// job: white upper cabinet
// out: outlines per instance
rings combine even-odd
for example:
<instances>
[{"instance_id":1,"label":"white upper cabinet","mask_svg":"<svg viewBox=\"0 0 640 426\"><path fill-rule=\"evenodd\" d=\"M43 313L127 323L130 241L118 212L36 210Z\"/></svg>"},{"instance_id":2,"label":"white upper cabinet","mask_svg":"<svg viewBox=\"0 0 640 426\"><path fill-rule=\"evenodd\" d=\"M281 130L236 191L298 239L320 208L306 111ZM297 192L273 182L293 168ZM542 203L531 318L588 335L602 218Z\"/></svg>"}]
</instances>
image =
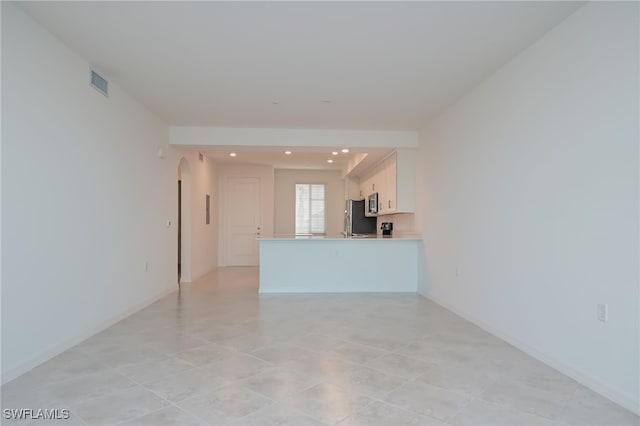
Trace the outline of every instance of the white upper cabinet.
<instances>
[{"instance_id":1,"label":"white upper cabinet","mask_svg":"<svg viewBox=\"0 0 640 426\"><path fill-rule=\"evenodd\" d=\"M386 159L383 165L383 173L385 177L386 185L383 200L384 208L383 212L393 212L397 211L397 153L394 153L393 155Z\"/></svg>"},{"instance_id":2,"label":"white upper cabinet","mask_svg":"<svg viewBox=\"0 0 640 426\"><path fill-rule=\"evenodd\" d=\"M372 193L378 192L378 215L397 213L411 213L415 211L415 151L411 149L399 149L362 176L360 185L361 195L365 198Z\"/></svg>"}]
</instances>

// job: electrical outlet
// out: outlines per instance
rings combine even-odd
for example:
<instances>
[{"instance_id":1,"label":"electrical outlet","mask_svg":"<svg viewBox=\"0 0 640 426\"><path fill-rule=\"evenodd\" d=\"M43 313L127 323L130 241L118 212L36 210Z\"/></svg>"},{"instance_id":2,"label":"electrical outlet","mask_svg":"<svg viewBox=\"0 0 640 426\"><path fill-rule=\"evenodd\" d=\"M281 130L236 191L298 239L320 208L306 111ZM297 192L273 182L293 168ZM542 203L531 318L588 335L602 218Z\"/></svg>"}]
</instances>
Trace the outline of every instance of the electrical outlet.
<instances>
[{"instance_id":1,"label":"electrical outlet","mask_svg":"<svg viewBox=\"0 0 640 426\"><path fill-rule=\"evenodd\" d=\"M457 264L455 269L455 273L456 277L460 277L461 273L461 269L459 265Z\"/></svg>"},{"instance_id":2,"label":"electrical outlet","mask_svg":"<svg viewBox=\"0 0 640 426\"><path fill-rule=\"evenodd\" d=\"M606 304L598 304L597 307L597 317L599 321L603 322L607 322L608 320L608 305Z\"/></svg>"},{"instance_id":3,"label":"electrical outlet","mask_svg":"<svg viewBox=\"0 0 640 426\"><path fill-rule=\"evenodd\" d=\"M148 272L149 270L149 263L150 262L146 261L144 263L144 268L145 272Z\"/></svg>"}]
</instances>

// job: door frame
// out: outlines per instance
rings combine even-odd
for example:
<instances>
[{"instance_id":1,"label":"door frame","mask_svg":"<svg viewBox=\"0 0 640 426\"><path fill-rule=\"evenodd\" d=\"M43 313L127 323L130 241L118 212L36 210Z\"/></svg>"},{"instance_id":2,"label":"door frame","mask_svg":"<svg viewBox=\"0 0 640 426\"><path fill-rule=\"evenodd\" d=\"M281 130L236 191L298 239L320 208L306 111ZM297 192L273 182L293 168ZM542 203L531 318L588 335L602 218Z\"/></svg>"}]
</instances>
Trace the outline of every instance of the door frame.
<instances>
[{"instance_id":1,"label":"door frame","mask_svg":"<svg viewBox=\"0 0 640 426\"><path fill-rule=\"evenodd\" d=\"M178 167L178 179L181 183L181 191L180 204L181 216L179 224L180 228L178 232L180 239L178 243L180 247L180 252L181 272L178 284L183 283L188 283L192 281L192 254L191 245L192 223L191 205L192 197L192 180L191 169L186 158L182 157L179 162Z\"/></svg>"}]
</instances>

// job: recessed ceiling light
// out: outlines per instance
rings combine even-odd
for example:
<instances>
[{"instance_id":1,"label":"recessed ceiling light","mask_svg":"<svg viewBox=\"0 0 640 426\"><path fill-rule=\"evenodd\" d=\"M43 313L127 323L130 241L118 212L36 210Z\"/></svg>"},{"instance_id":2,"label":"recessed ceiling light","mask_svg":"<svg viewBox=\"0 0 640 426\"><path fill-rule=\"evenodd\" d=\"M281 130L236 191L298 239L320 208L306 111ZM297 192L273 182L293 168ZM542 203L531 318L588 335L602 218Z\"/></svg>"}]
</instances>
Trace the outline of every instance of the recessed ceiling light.
<instances>
[{"instance_id":1,"label":"recessed ceiling light","mask_svg":"<svg viewBox=\"0 0 640 426\"><path fill-rule=\"evenodd\" d=\"M333 163L333 160L332 159L328 159L327 162L329 163Z\"/></svg>"},{"instance_id":2,"label":"recessed ceiling light","mask_svg":"<svg viewBox=\"0 0 640 426\"><path fill-rule=\"evenodd\" d=\"M287 155L291 155L293 153L290 151L285 151L284 153Z\"/></svg>"},{"instance_id":3,"label":"recessed ceiling light","mask_svg":"<svg viewBox=\"0 0 640 426\"><path fill-rule=\"evenodd\" d=\"M340 154L336 151L334 151L333 150L332 155L335 155L333 156Z\"/></svg>"},{"instance_id":4,"label":"recessed ceiling light","mask_svg":"<svg viewBox=\"0 0 640 426\"><path fill-rule=\"evenodd\" d=\"M323 100L322 102L326 104L329 104L333 101L329 100Z\"/></svg>"},{"instance_id":5,"label":"recessed ceiling light","mask_svg":"<svg viewBox=\"0 0 640 426\"><path fill-rule=\"evenodd\" d=\"M273 105L277 105L280 103L277 101L273 101L272 103Z\"/></svg>"},{"instance_id":6,"label":"recessed ceiling light","mask_svg":"<svg viewBox=\"0 0 640 426\"><path fill-rule=\"evenodd\" d=\"M231 152L229 155L232 157L236 157L236 153L235 152Z\"/></svg>"},{"instance_id":7,"label":"recessed ceiling light","mask_svg":"<svg viewBox=\"0 0 640 426\"><path fill-rule=\"evenodd\" d=\"M349 149L345 149L347 148L343 149L340 151L343 153L349 153Z\"/></svg>"}]
</instances>

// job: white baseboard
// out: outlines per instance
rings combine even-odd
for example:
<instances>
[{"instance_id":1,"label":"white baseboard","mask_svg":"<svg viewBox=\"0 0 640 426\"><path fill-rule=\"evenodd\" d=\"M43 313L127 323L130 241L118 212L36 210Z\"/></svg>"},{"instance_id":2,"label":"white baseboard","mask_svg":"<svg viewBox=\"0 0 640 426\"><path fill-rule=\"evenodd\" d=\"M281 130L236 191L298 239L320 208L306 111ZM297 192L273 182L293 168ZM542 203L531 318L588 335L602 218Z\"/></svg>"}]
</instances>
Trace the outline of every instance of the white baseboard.
<instances>
[{"instance_id":1,"label":"white baseboard","mask_svg":"<svg viewBox=\"0 0 640 426\"><path fill-rule=\"evenodd\" d=\"M181 281L180 284L181 286L182 284L189 285L196 284L202 279L210 274L211 274L219 268L219 266L215 266L207 271L196 276L195 278L192 276L190 281Z\"/></svg>"},{"instance_id":2,"label":"white baseboard","mask_svg":"<svg viewBox=\"0 0 640 426\"><path fill-rule=\"evenodd\" d=\"M0 383L4 384L18 377L54 357L92 336L110 327L125 318L178 290L177 285L176 288L167 289L155 296L131 308L104 322L97 326L91 328L74 338L61 343L22 363L18 366L8 371L2 373Z\"/></svg>"},{"instance_id":3,"label":"white baseboard","mask_svg":"<svg viewBox=\"0 0 640 426\"><path fill-rule=\"evenodd\" d=\"M420 292L421 295L461 317L473 323L488 332L505 341L529 355L548 365L575 380L588 388L627 409L635 413L640 415L640 402L631 395L614 388L583 372L575 369L540 351L532 347L518 339L474 317L427 293Z\"/></svg>"}]
</instances>

